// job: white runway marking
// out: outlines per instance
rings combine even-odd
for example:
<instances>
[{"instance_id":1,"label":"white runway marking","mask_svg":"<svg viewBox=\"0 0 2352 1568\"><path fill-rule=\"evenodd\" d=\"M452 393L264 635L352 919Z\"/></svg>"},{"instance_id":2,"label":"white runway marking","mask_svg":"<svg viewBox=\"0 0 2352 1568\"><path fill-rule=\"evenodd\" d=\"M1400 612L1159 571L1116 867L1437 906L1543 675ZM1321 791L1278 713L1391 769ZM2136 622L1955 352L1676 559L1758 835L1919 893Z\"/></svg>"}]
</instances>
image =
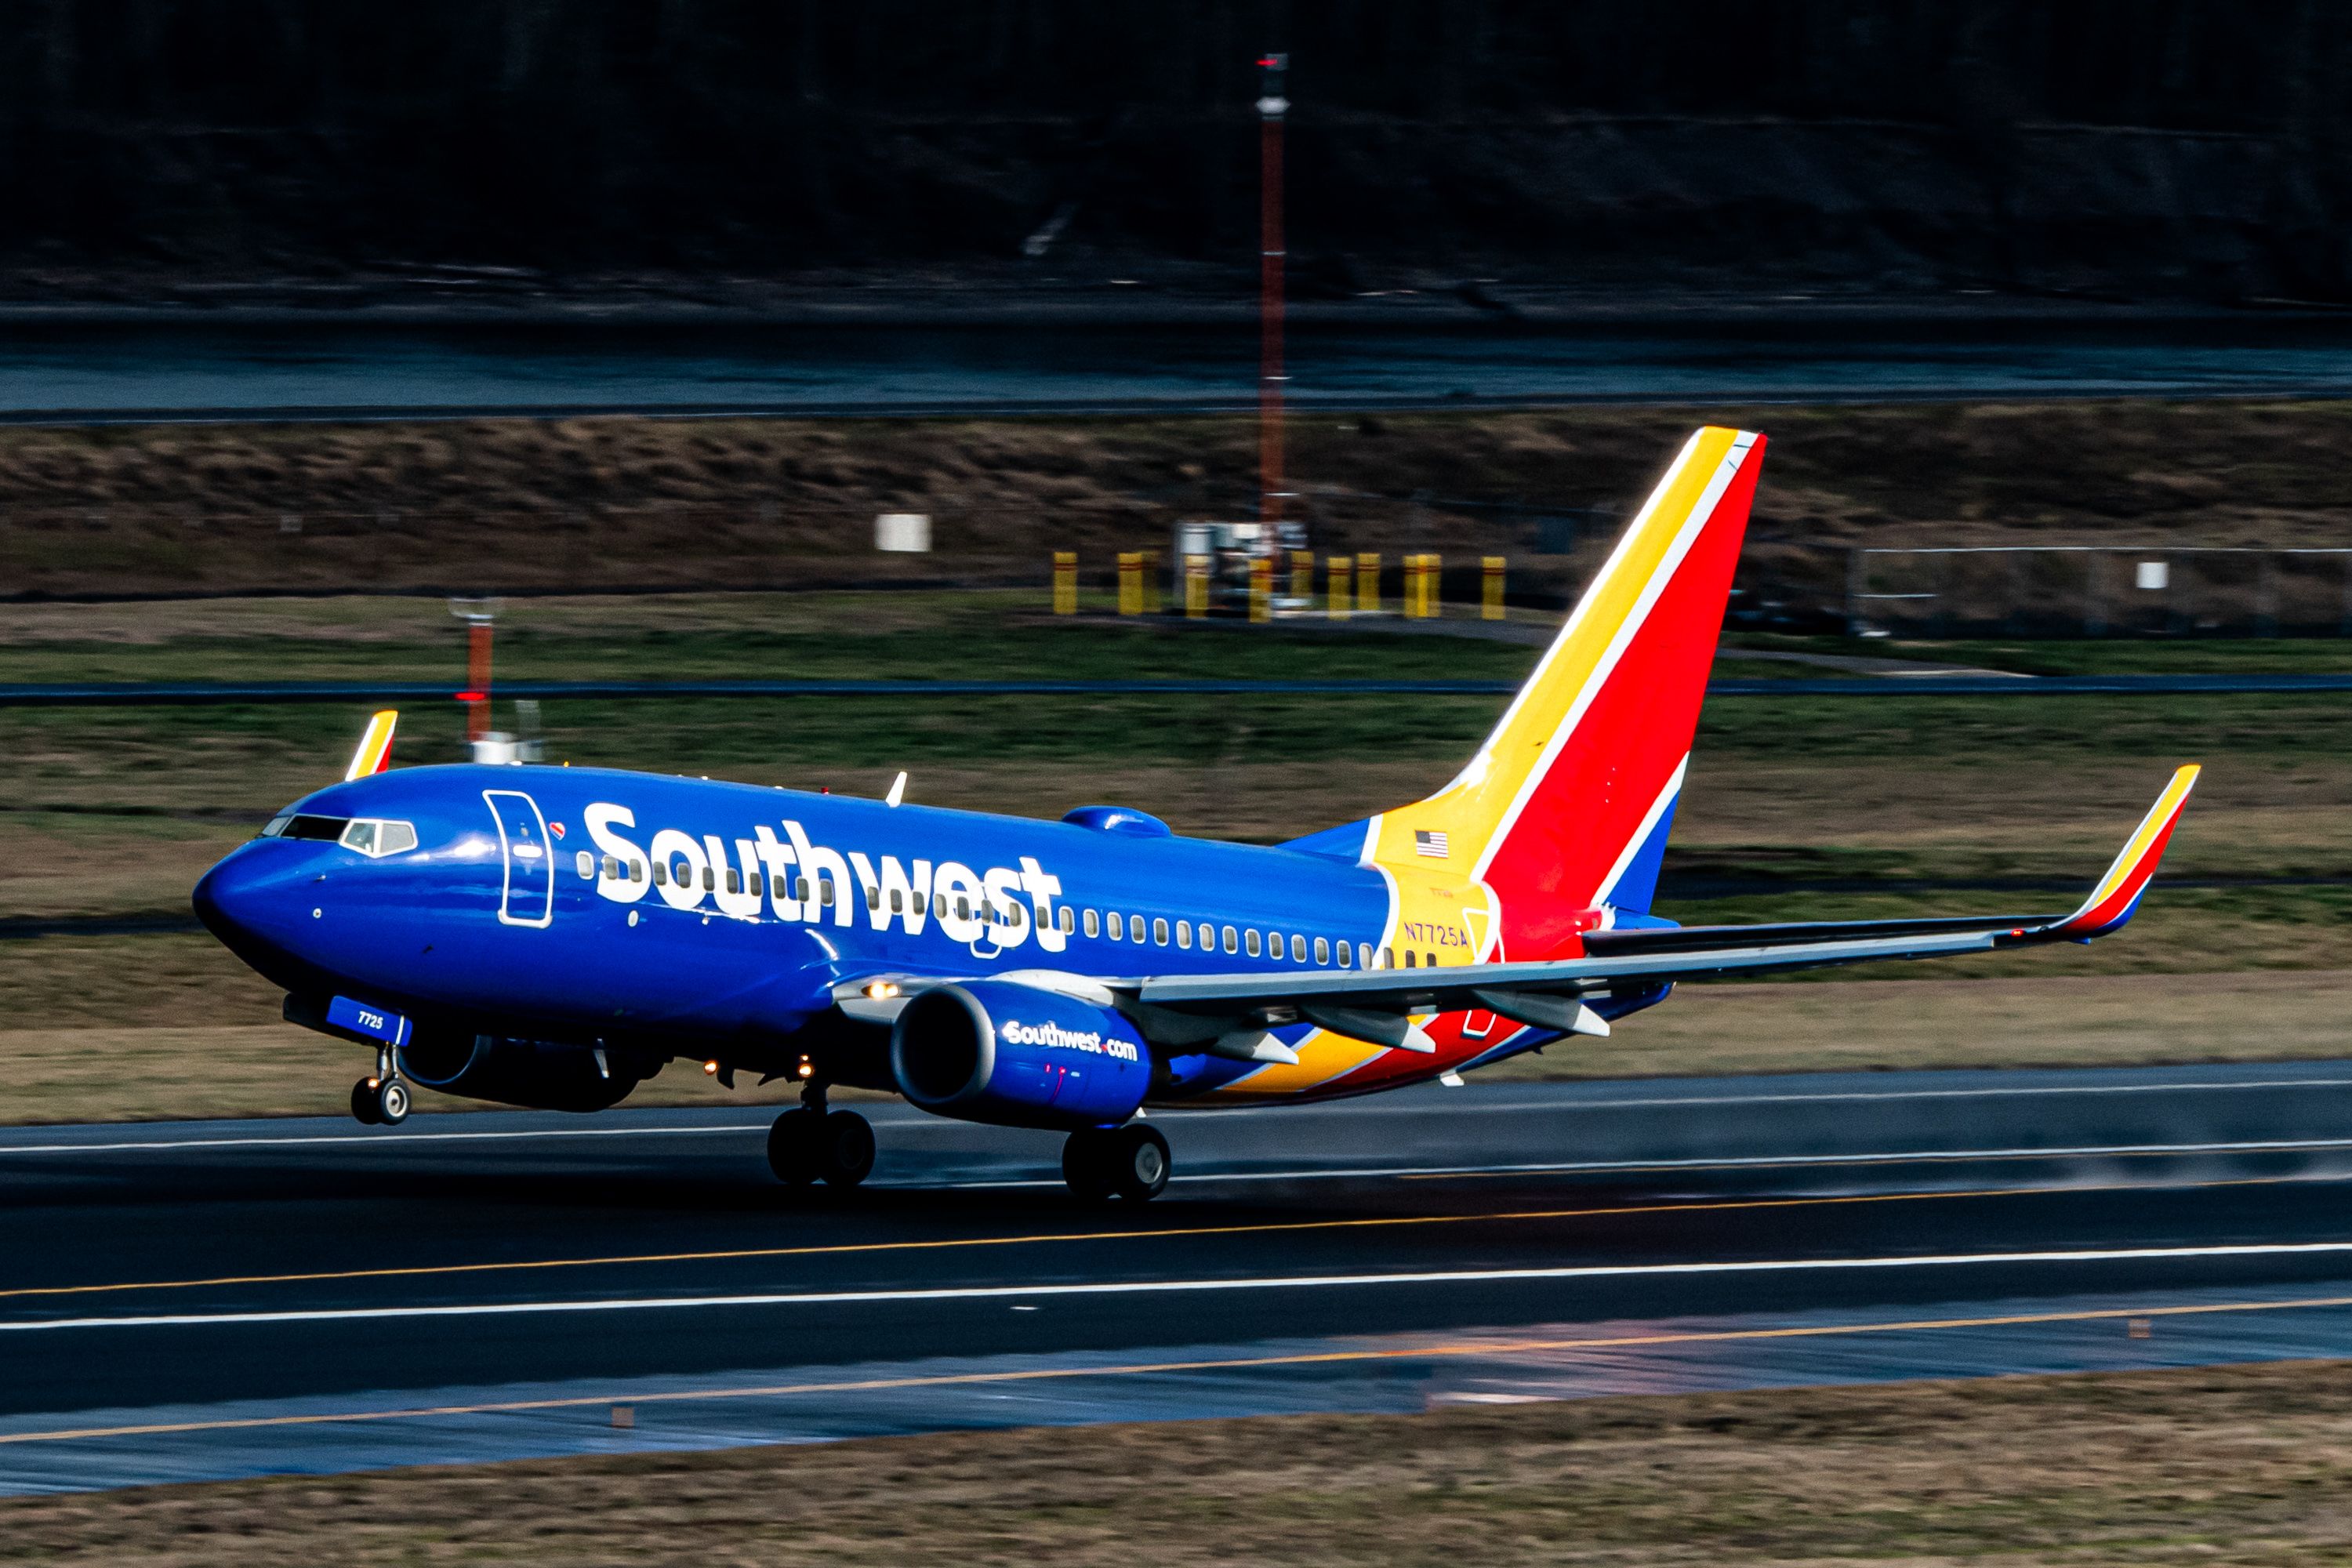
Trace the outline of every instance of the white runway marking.
<instances>
[{"instance_id":1,"label":"white runway marking","mask_svg":"<svg viewBox=\"0 0 2352 1568\"><path fill-rule=\"evenodd\" d=\"M2352 1241L2294 1244L2263 1244L1626 1265L1596 1265L1388 1273L791 1292L258 1311L107 1316L0 1322L0 1333L160 1327L194 1327L787 1306L808 1307L1167 1294L1198 1294L1286 1289L1349 1289L1593 1279L1887 1270L2031 1264L2072 1264L2267 1258L2313 1258L2352 1254Z\"/></svg>"}]
</instances>

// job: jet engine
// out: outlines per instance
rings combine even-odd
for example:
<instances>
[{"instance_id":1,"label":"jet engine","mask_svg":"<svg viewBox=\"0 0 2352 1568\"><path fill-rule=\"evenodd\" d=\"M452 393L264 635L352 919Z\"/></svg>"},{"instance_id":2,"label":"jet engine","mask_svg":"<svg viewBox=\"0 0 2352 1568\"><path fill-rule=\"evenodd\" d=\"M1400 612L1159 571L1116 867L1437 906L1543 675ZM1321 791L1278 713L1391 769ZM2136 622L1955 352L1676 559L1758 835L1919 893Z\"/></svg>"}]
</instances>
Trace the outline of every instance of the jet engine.
<instances>
[{"instance_id":1,"label":"jet engine","mask_svg":"<svg viewBox=\"0 0 2352 1568\"><path fill-rule=\"evenodd\" d=\"M619 1102L640 1082L660 1071L662 1058L625 1048L597 1047L422 1028L401 1053L403 1071L413 1082L447 1093L534 1109L581 1111L601 1110Z\"/></svg>"},{"instance_id":2,"label":"jet engine","mask_svg":"<svg viewBox=\"0 0 2352 1568\"><path fill-rule=\"evenodd\" d=\"M909 998L891 1030L891 1068L898 1088L911 1103L938 1115L1003 1125L1060 1130L1122 1123L1139 1108L1151 1078L1150 1050L1130 1022L1111 1009L1030 985L1002 981L977 981L933 986Z\"/></svg>"}]
</instances>

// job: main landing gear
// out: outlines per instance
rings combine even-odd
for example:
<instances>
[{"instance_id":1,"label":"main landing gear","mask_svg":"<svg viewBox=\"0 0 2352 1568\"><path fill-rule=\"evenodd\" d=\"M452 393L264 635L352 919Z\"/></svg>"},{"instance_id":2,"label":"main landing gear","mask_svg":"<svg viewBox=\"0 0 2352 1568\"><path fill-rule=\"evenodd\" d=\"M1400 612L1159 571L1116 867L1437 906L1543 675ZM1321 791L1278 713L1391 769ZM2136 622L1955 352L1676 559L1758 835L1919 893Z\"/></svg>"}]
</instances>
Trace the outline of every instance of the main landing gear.
<instances>
[{"instance_id":1,"label":"main landing gear","mask_svg":"<svg viewBox=\"0 0 2352 1568\"><path fill-rule=\"evenodd\" d=\"M411 1109L411 1093L399 1073L396 1054L389 1047L379 1051L377 1072L354 1083L349 1105L354 1119L365 1125L396 1126L405 1120Z\"/></svg>"},{"instance_id":2,"label":"main landing gear","mask_svg":"<svg viewBox=\"0 0 2352 1568\"><path fill-rule=\"evenodd\" d=\"M766 1146L770 1166L778 1179L788 1185L803 1185L820 1180L837 1187L853 1187L863 1182L874 1168L877 1143L870 1125L862 1116L848 1110L827 1110L824 1086L813 1080L803 1088L802 1107L781 1114L772 1128Z\"/></svg>"},{"instance_id":3,"label":"main landing gear","mask_svg":"<svg viewBox=\"0 0 2352 1568\"><path fill-rule=\"evenodd\" d=\"M1155 1129L1139 1121L1118 1127L1085 1129L1072 1133L1066 1142L1063 1157L1064 1176L1075 1194L1087 1202L1100 1202L1115 1195L1135 1203L1146 1202L1165 1189L1172 1164L1167 1140Z\"/></svg>"}]
</instances>

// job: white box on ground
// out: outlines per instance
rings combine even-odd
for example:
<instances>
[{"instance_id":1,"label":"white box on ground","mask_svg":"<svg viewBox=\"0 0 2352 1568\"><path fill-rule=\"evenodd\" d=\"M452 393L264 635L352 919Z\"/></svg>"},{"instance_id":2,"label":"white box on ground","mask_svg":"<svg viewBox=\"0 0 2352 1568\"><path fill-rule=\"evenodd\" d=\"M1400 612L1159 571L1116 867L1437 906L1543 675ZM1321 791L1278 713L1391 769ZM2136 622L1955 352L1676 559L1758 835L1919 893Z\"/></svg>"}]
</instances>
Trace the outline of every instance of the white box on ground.
<instances>
[{"instance_id":1,"label":"white box on ground","mask_svg":"<svg viewBox=\"0 0 2352 1568\"><path fill-rule=\"evenodd\" d=\"M930 549L930 518L928 514L908 513L886 513L878 515L876 521L876 548L881 552L928 552Z\"/></svg>"},{"instance_id":2,"label":"white box on ground","mask_svg":"<svg viewBox=\"0 0 2352 1568\"><path fill-rule=\"evenodd\" d=\"M2135 582L2137 589L2147 591L2164 591L2168 585L2168 563L2162 561L2143 561L2137 563Z\"/></svg>"}]
</instances>

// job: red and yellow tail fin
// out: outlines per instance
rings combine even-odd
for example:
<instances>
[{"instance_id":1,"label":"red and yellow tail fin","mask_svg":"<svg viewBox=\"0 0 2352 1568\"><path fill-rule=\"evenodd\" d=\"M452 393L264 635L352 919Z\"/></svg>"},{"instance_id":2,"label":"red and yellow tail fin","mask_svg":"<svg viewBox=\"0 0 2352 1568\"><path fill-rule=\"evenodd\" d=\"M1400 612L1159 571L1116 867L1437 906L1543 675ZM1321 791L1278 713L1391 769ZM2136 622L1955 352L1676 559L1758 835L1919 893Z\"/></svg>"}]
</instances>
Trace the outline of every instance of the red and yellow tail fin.
<instances>
[{"instance_id":1,"label":"red and yellow tail fin","mask_svg":"<svg viewBox=\"0 0 2352 1568\"><path fill-rule=\"evenodd\" d=\"M1368 858L1398 870L1448 871L1486 882L1502 918L1495 956L1540 957L1559 934L1549 928L1601 905L1646 911L1705 692L1766 444L1759 434L1706 426L1691 436L1486 742L1459 775L1433 797L1372 819Z\"/></svg>"}]
</instances>

